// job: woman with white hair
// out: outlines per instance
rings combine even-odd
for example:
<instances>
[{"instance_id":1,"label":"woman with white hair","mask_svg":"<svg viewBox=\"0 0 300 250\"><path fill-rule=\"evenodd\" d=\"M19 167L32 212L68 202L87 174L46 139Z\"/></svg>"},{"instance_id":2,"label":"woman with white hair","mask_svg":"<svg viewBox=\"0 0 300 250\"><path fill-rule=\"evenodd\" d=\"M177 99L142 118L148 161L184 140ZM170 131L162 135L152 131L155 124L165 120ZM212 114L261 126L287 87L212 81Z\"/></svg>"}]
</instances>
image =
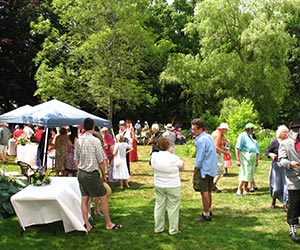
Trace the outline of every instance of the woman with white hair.
<instances>
[{"instance_id":1,"label":"woman with white hair","mask_svg":"<svg viewBox=\"0 0 300 250\"><path fill-rule=\"evenodd\" d=\"M155 124L152 124L151 128L152 132L152 135L148 143L148 145L152 144L152 149L150 153L150 155L154 152L158 152L159 150L156 145L156 142L161 135L160 131L159 130L159 125L157 123L153 123Z\"/></svg>"},{"instance_id":2,"label":"woman with white hair","mask_svg":"<svg viewBox=\"0 0 300 250\"><path fill-rule=\"evenodd\" d=\"M288 138L288 133L289 129L284 125L280 125L277 130L276 133L276 139L272 141L265 154L268 158L272 158L272 161L270 169L270 194L272 198L271 208L275 208L276 206L276 199L278 199L283 205L283 209L286 213L287 211L287 195L287 190L285 178L284 168L280 166L279 162L278 161L278 151L281 140L282 141Z\"/></svg>"}]
</instances>

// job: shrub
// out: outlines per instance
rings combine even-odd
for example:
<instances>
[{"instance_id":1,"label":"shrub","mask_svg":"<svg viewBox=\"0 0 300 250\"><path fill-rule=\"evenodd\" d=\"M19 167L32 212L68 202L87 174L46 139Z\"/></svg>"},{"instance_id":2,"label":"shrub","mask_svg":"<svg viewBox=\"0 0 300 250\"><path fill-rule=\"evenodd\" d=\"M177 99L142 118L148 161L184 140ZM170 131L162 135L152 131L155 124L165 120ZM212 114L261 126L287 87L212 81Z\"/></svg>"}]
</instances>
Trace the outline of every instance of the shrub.
<instances>
[{"instance_id":1,"label":"shrub","mask_svg":"<svg viewBox=\"0 0 300 250\"><path fill-rule=\"evenodd\" d=\"M4 220L3 219L15 214L15 213L10 202L10 197L24 188L26 185L23 181L15 179L12 179L4 176L0 176L0 220Z\"/></svg>"},{"instance_id":2,"label":"shrub","mask_svg":"<svg viewBox=\"0 0 300 250\"><path fill-rule=\"evenodd\" d=\"M254 135L256 135L260 150L260 158L266 160L267 158L265 155L265 153L271 142L276 138L275 131L268 129L263 129L265 130L260 130L259 132Z\"/></svg>"}]
</instances>

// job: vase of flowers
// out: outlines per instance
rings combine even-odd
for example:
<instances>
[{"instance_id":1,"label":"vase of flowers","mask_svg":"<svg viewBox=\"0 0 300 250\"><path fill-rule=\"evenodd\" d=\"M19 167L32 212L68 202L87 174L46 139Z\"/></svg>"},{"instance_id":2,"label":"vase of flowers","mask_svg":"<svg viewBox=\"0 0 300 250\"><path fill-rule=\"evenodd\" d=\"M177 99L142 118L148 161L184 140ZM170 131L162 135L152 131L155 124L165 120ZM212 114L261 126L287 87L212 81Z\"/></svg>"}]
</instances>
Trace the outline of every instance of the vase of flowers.
<instances>
[{"instance_id":1,"label":"vase of flowers","mask_svg":"<svg viewBox=\"0 0 300 250\"><path fill-rule=\"evenodd\" d=\"M42 186L49 185L51 182L51 180L48 175L44 174L42 174L38 171L34 173L31 177L31 183L35 186Z\"/></svg>"},{"instance_id":2,"label":"vase of flowers","mask_svg":"<svg viewBox=\"0 0 300 250\"><path fill-rule=\"evenodd\" d=\"M26 144L30 144L31 143L29 138L28 138L25 136L20 136L17 140L17 142L15 144L16 146L20 145L25 146Z\"/></svg>"}]
</instances>

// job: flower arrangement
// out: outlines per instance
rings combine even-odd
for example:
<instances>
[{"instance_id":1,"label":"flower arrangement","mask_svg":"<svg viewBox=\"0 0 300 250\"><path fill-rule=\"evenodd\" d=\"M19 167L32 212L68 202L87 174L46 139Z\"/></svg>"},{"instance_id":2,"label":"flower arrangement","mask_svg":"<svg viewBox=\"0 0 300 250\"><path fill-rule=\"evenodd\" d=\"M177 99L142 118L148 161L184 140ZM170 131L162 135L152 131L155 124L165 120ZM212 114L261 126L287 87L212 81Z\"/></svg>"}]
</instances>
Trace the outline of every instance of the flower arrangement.
<instances>
[{"instance_id":1,"label":"flower arrangement","mask_svg":"<svg viewBox=\"0 0 300 250\"><path fill-rule=\"evenodd\" d=\"M38 172L35 172L31 177L31 183L35 186L42 186L49 185L51 182L51 180L48 175L41 174L38 170Z\"/></svg>"},{"instance_id":2,"label":"flower arrangement","mask_svg":"<svg viewBox=\"0 0 300 250\"><path fill-rule=\"evenodd\" d=\"M31 143L30 139L25 136L21 136L16 140L18 141L14 144L17 146L18 145L23 145L23 146L27 144L30 144Z\"/></svg>"}]
</instances>

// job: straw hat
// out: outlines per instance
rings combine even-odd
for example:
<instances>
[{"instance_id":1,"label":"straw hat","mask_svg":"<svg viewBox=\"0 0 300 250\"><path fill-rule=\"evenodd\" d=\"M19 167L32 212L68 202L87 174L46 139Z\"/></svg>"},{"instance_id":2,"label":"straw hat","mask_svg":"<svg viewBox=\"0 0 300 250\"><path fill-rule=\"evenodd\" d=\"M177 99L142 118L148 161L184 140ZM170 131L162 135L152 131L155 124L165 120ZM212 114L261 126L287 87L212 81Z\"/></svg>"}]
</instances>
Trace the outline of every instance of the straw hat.
<instances>
[{"instance_id":1,"label":"straw hat","mask_svg":"<svg viewBox=\"0 0 300 250\"><path fill-rule=\"evenodd\" d=\"M173 128L172 124L168 123L165 127L165 129L170 130L174 130L174 126Z\"/></svg>"},{"instance_id":2,"label":"straw hat","mask_svg":"<svg viewBox=\"0 0 300 250\"><path fill-rule=\"evenodd\" d=\"M119 126L126 126L126 122L124 120L120 120L119 122Z\"/></svg>"},{"instance_id":3,"label":"straw hat","mask_svg":"<svg viewBox=\"0 0 300 250\"><path fill-rule=\"evenodd\" d=\"M225 129L229 130L229 125L226 123L221 123L219 127L217 128L220 129Z\"/></svg>"},{"instance_id":4,"label":"straw hat","mask_svg":"<svg viewBox=\"0 0 300 250\"><path fill-rule=\"evenodd\" d=\"M104 186L107 192L106 196L107 195L108 198L112 193L112 191L109 185L105 182L103 182L103 186Z\"/></svg>"}]
</instances>

